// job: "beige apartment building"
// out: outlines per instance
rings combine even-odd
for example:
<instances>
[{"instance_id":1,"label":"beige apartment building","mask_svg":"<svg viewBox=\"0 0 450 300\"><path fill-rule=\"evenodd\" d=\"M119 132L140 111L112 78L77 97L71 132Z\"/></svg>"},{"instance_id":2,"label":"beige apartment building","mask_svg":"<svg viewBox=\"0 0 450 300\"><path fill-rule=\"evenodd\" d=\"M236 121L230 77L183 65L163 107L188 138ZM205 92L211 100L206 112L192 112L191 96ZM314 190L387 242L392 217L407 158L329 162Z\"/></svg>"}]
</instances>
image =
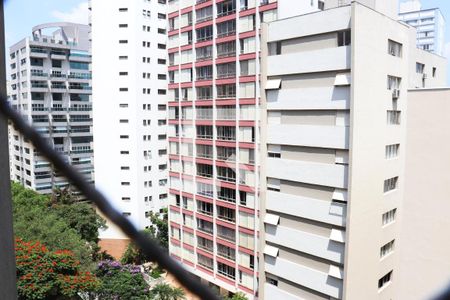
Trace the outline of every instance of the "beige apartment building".
<instances>
[{"instance_id":1,"label":"beige apartment building","mask_svg":"<svg viewBox=\"0 0 450 300\"><path fill-rule=\"evenodd\" d=\"M441 163L448 163L449 143L448 123L450 92L445 89L427 89L445 86L446 80L446 60L439 56L417 49L415 28L397 21L397 1L324 1L324 10L298 16L278 14L278 20L262 26L261 47L261 86L266 91L261 93L261 159L259 266L259 298L264 299L420 299L428 297L450 277L448 265L450 245L438 230L450 228L446 213L449 177ZM278 12L287 11L289 3L278 1Z\"/></svg>"}]
</instances>

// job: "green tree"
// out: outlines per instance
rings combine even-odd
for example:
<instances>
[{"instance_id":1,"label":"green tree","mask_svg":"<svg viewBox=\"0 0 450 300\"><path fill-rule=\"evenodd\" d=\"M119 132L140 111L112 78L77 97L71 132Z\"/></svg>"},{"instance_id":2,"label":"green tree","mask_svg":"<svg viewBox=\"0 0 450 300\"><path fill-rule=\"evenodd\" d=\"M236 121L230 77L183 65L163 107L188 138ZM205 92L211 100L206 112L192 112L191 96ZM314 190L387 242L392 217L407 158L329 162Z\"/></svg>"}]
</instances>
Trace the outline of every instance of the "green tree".
<instances>
[{"instance_id":1,"label":"green tree","mask_svg":"<svg viewBox=\"0 0 450 300\"><path fill-rule=\"evenodd\" d=\"M19 299L23 300L34 299L56 299L60 300L65 299L73 299L79 292L92 292L98 289L100 283L95 276L88 272L82 272L79 267L80 263L75 258L74 254L70 251L65 250L49 251L46 246L38 242L26 242L21 239L16 239L16 255L17 277L17 283Z\"/></svg>"},{"instance_id":2,"label":"green tree","mask_svg":"<svg viewBox=\"0 0 450 300\"><path fill-rule=\"evenodd\" d=\"M81 262L83 269L92 269L93 265L92 261L93 255L97 253L98 249L98 230L105 226L105 221L97 214L90 204L74 202L66 195L64 200L60 202L56 196L52 197L41 195L16 183L12 183L13 208L14 218L14 227L15 235L26 240L38 240L45 244L50 250L65 249L70 249L74 254L77 259Z\"/></svg>"},{"instance_id":3,"label":"green tree","mask_svg":"<svg viewBox=\"0 0 450 300\"><path fill-rule=\"evenodd\" d=\"M149 216L150 219L152 224L149 229L152 238L156 240L160 245L162 247L168 251L168 238L169 234L168 229L168 210L164 209L162 213L155 213L151 212Z\"/></svg>"},{"instance_id":4,"label":"green tree","mask_svg":"<svg viewBox=\"0 0 450 300\"><path fill-rule=\"evenodd\" d=\"M113 300L122 299L133 300L148 299L149 290L148 285L145 281L139 267L131 265L123 265L115 261L103 261L98 264L96 274L102 284L97 295L99 299L106 300Z\"/></svg>"},{"instance_id":5,"label":"green tree","mask_svg":"<svg viewBox=\"0 0 450 300\"><path fill-rule=\"evenodd\" d=\"M223 300L248 300L248 298L241 292L237 292L239 293L235 293L232 297L227 297Z\"/></svg>"},{"instance_id":6,"label":"green tree","mask_svg":"<svg viewBox=\"0 0 450 300\"><path fill-rule=\"evenodd\" d=\"M162 213L155 213L151 212L149 215L149 218L152 224L149 228L144 230L143 233L148 237L157 241L160 245L160 246L168 251L168 213L166 208ZM133 243L130 243L128 246L121 259L121 262L125 264L135 264L139 265L149 261L149 256L142 252L142 250Z\"/></svg>"},{"instance_id":7,"label":"green tree","mask_svg":"<svg viewBox=\"0 0 450 300\"><path fill-rule=\"evenodd\" d=\"M171 287L169 284L165 283L160 283L162 284L158 284L150 290L150 299L155 300L179 300L186 299L183 289L179 288Z\"/></svg>"}]
</instances>

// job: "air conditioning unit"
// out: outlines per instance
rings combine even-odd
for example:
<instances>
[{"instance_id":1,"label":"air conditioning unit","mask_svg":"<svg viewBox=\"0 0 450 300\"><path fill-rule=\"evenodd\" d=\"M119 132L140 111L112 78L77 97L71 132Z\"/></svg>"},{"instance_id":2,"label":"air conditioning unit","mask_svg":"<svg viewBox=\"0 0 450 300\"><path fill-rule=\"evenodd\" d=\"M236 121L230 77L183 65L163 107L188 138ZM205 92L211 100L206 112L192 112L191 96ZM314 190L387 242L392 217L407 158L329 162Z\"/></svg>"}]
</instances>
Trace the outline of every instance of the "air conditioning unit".
<instances>
[{"instance_id":1,"label":"air conditioning unit","mask_svg":"<svg viewBox=\"0 0 450 300\"><path fill-rule=\"evenodd\" d=\"M425 72L423 75L423 79L427 79L427 74Z\"/></svg>"},{"instance_id":2,"label":"air conditioning unit","mask_svg":"<svg viewBox=\"0 0 450 300\"><path fill-rule=\"evenodd\" d=\"M393 89L392 92L392 97L395 99L399 98L400 94L400 90L398 89Z\"/></svg>"}]
</instances>

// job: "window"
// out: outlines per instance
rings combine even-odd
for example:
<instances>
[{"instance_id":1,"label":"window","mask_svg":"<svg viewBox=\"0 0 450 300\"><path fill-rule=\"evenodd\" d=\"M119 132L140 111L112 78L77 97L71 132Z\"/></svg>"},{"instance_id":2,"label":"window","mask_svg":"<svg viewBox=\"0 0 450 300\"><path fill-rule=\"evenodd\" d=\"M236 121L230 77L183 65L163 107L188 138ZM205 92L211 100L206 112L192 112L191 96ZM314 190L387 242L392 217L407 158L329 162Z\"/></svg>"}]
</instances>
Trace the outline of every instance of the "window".
<instances>
[{"instance_id":1,"label":"window","mask_svg":"<svg viewBox=\"0 0 450 300\"><path fill-rule=\"evenodd\" d=\"M432 77L436 77L436 72L437 68L435 67L433 67L432 70Z\"/></svg>"},{"instance_id":2,"label":"window","mask_svg":"<svg viewBox=\"0 0 450 300\"><path fill-rule=\"evenodd\" d=\"M400 89L401 79L401 78L393 76L389 76L388 74L387 81L387 86L388 90L396 90Z\"/></svg>"},{"instance_id":3,"label":"window","mask_svg":"<svg viewBox=\"0 0 450 300\"><path fill-rule=\"evenodd\" d=\"M128 26L128 24L119 24L119 28L127 28Z\"/></svg>"},{"instance_id":4,"label":"window","mask_svg":"<svg viewBox=\"0 0 450 300\"><path fill-rule=\"evenodd\" d=\"M275 286L278 286L278 280L274 279L270 277L267 277L266 279L267 283Z\"/></svg>"},{"instance_id":5,"label":"window","mask_svg":"<svg viewBox=\"0 0 450 300\"><path fill-rule=\"evenodd\" d=\"M318 9L320 10L324 10L325 9L325 5L324 1L318 1Z\"/></svg>"},{"instance_id":6,"label":"window","mask_svg":"<svg viewBox=\"0 0 450 300\"><path fill-rule=\"evenodd\" d=\"M212 46L206 46L204 47L196 48L196 54L197 60L206 60L212 58ZM216 46L219 47L219 45Z\"/></svg>"},{"instance_id":7,"label":"window","mask_svg":"<svg viewBox=\"0 0 450 300\"><path fill-rule=\"evenodd\" d=\"M390 253L394 250L395 240L392 240L392 241L386 244L380 248L380 258L382 258L389 254Z\"/></svg>"},{"instance_id":8,"label":"window","mask_svg":"<svg viewBox=\"0 0 450 300\"><path fill-rule=\"evenodd\" d=\"M391 56L401 57L402 55L402 44L399 43L392 40L388 40L388 54L393 55Z\"/></svg>"},{"instance_id":9,"label":"window","mask_svg":"<svg viewBox=\"0 0 450 300\"><path fill-rule=\"evenodd\" d=\"M218 38L228 36L234 34L236 31L236 20L234 19L232 20L231 20L217 24L217 36Z\"/></svg>"},{"instance_id":10,"label":"window","mask_svg":"<svg viewBox=\"0 0 450 300\"><path fill-rule=\"evenodd\" d=\"M128 8L119 8L119 12L127 12L128 10Z\"/></svg>"},{"instance_id":11,"label":"window","mask_svg":"<svg viewBox=\"0 0 450 300\"><path fill-rule=\"evenodd\" d=\"M217 4L217 16L219 17L228 15L234 13L236 10L235 3L237 1L233 0L227 0L229 1L225 1L218 3Z\"/></svg>"},{"instance_id":12,"label":"window","mask_svg":"<svg viewBox=\"0 0 450 300\"><path fill-rule=\"evenodd\" d=\"M394 144L390 145L387 145L386 148L385 153L385 157L386 159L390 159L398 157L398 153L400 144Z\"/></svg>"},{"instance_id":13,"label":"window","mask_svg":"<svg viewBox=\"0 0 450 300\"><path fill-rule=\"evenodd\" d=\"M396 189L398 184L398 177L392 177L394 178L386 179L384 182L384 193L391 191Z\"/></svg>"},{"instance_id":14,"label":"window","mask_svg":"<svg viewBox=\"0 0 450 300\"><path fill-rule=\"evenodd\" d=\"M390 125L399 125L400 123L400 119L401 113L400 111L392 110L388 110L387 113L387 124Z\"/></svg>"},{"instance_id":15,"label":"window","mask_svg":"<svg viewBox=\"0 0 450 300\"><path fill-rule=\"evenodd\" d=\"M196 30L197 42L202 41L211 40L213 35L213 29L211 24L210 26L208 26L197 29Z\"/></svg>"},{"instance_id":16,"label":"window","mask_svg":"<svg viewBox=\"0 0 450 300\"><path fill-rule=\"evenodd\" d=\"M379 279L378 284L378 288L380 289L384 287L391 282L392 278L392 275L393 271L391 271L385 275L381 278Z\"/></svg>"},{"instance_id":17,"label":"window","mask_svg":"<svg viewBox=\"0 0 450 300\"><path fill-rule=\"evenodd\" d=\"M127 76L128 74L128 72L119 72L119 76Z\"/></svg>"},{"instance_id":18,"label":"window","mask_svg":"<svg viewBox=\"0 0 450 300\"><path fill-rule=\"evenodd\" d=\"M127 44L128 42L128 40L119 40L119 44Z\"/></svg>"},{"instance_id":19,"label":"window","mask_svg":"<svg viewBox=\"0 0 450 300\"><path fill-rule=\"evenodd\" d=\"M236 41L231 41L229 42L217 44L217 56L220 57L234 56L236 53Z\"/></svg>"},{"instance_id":20,"label":"window","mask_svg":"<svg viewBox=\"0 0 450 300\"><path fill-rule=\"evenodd\" d=\"M337 43L338 43L338 47L345 46L347 46L351 44L351 31L349 30L344 31L338 32Z\"/></svg>"},{"instance_id":21,"label":"window","mask_svg":"<svg viewBox=\"0 0 450 300\"><path fill-rule=\"evenodd\" d=\"M416 73L421 74L423 74L425 66L424 64L417 62L416 63Z\"/></svg>"},{"instance_id":22,"label":"window","mask_svg":"<svg viewBox=\"0 0 450 300\"><path fill-rule=\"evenodd\" d=\"M384 226L389 224L395 221L396 215L396 213L397 209L395 208L387 212L382 215L382 225Z\"/></svg>"},{"instance_id":23,"label":"window","mask_svg":"<svg viewBox=\"0 0 450 300\"><path fill-rule=\"evenodd\" d=\"M281 146L277 145L268 145L268 157L273 158L281 158Z\"/></svg>"}]
</instances>

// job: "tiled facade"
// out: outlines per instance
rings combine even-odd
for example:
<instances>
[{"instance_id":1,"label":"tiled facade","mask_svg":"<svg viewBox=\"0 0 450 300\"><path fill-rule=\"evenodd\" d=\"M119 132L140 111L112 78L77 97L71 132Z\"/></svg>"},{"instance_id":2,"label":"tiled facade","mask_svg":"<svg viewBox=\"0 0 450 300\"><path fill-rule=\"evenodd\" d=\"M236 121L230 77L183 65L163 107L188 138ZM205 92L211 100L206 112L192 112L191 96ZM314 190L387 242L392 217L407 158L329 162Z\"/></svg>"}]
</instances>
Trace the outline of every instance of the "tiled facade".
<instances>
[{"instance_id":1,"label":"tiled facade","mask_svg":"<svg viewBox=\"0 0 450 300\"><path fill-rule=\"evenodd\" d=\"M169 129L170 187L169 199L170 223L170 253L198 276L231 292L242 291L252 297L256 295L257 279L258 205L258 159L257 155L259 94L259 27L262 20L269 21L276 19L277 1L169 1L168 16L169 23L168 42L169 64Z\"/></svg>"}]
</instances>

